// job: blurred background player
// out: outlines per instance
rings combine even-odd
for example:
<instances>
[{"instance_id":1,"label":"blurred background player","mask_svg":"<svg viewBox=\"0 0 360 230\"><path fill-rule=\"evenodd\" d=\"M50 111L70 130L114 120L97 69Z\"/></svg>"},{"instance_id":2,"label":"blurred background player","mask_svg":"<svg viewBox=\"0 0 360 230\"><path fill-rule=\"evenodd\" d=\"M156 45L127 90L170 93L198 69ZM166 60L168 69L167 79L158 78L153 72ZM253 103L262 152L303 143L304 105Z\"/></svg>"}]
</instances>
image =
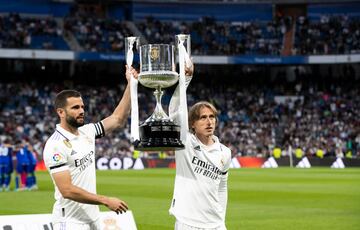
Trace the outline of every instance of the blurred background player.
<instances>
[{"instance_id":1,"label":"blurred background player","mask_svg":"<svg viewBox=\"0 0 360 230\"><path fill-rule=\"evenodd\" d=\"M10 187L11 175L13 171L12 154L12 148L10 144L10 143L9 139L5 140L3 144L0 144L0 191L9 191Z\"/></svg>"},{"instance_id":2,"label":"blurred background player","mask_svg":"<svg viewBox=\"0 0 360 230\"><path fill-rule=\"evenodd\" d=\"M27 151L26 151L29 161L29 165L27 169L26 187L30 190L37 190L38 188L36 180L35 172L36 168L37 160L37 154L34 149L33 146L28 143L27 146Z\"/></svg>"},{"instance_id":3,"label":"blurred background player","mask_svg":"<svg viewBox=\"0 0 360 230\"><path fill-rule=\"evenodd\" d=\"M17 161L16 168L15 187L15 191L22 191L27 189L27 179L30 165L30 161L28 155L29 155L28 151L28 146L24 143L21 141L17 141L16 146L16 163Z\"/></svg>"}]
</instances>

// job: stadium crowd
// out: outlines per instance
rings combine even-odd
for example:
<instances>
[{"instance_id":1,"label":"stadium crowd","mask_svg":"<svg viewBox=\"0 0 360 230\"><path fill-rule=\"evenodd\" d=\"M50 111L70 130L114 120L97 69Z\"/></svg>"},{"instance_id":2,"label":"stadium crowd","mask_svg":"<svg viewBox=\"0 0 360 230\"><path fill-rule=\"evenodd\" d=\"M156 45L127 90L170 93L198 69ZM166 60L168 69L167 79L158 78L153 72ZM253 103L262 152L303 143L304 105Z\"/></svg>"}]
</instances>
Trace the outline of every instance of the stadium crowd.
<instances>
[{"instance_id":1,"label":"stadium crowd","mask_svg":"<svg viewBox=\"0 0 360 230\"><path fill-rule=\"evenodd\" d=\"M39 48L46 49L52 49L56 48L54 42L53 38L62 37L62 29L57 23L55 19L51 17L41 17L37 18L31 17L24 17L17 13L9 13L9 15L0 16L0 48L35 48L31 46L35 37L44 37L46 40L42 41Z\"/></svg>"},{"instance_id":2,"label":"stadium crowd","mask_svg":"<svg viewBox=\"0 0 360 230\"><path fill-rule=\"evenodd\" d=\"M199 82L188 90L189 106L199 100L210 100L220 109L218 134L223 143L231 147L234 155L269 155L276 146L286 150L290 145L293 149L301 148L306 155L313 156L321 149L328 156L342 156L348 153L352 156L360 157L360 141L359 122L360 102L359 85L359 79L356 79L353 68L348 68L344 73L345 80L340 83L328 72L326 88L320 84L321 76L314 76L319 82L299 81L295 84L287 85L280 81L278 85L266 83L261 87L257 84L235 84L231 82L225 83L221 81L209 85L203 82ZM301 16L294 20L288 17L278 17L269 22L256 21L220 22L212 17L200 17L198 21L160 21L150 16L143 22L135 22L135 28L142 33L149 43L173 43L175 34L183 33L191 34L193 55L229 55L256 54L281 55L284 34L291 29L294 22L296 30L293 54L347 54L360 52L360 33L359 18L325 15L318 21ZM99 9L87 9L74 7L65 18L29 17L14 13L0 15L0 48L31 48L36 37L47 37L41 44L41 49L53 49L57 47L52 38L58 38L72 34L85 51L100 52L124 52L124 37L134 34L127 22L105 17ZM0 143L11 141L13 145L19 142L28 142L40 155L44 143L52 132L57 122L52 103L56 93L63 88L63 84L26 81L22 84L0 82ZM96 86L77 84L75 88L81 92L88 108L87 116L88 122L98 121L111 113L124 86L120 89L110 85ZM98 140L98 152L107 157L118 156L132 156L133 152L128 128ZM144 120L154 111L155 101L150 91L143 90L139 95L140 106L140 120ZM212 78L223 75L223 71L212 73ZM166 94L163 100L168 105L170 95ZM236 74L252 76L237 70ZM22 66L17 64L18 72L22 72ZM297 76L306 80L312 76ZM86 71L91 74L91 66ZM260 73L253 78L259 79Z\"/></svg>"},{"instance_id":3,"label":"stadium crowd","mask_svg":"<svg viewBox=\"0 0 360 230\"><path fill-rule=\"evenodd\" d=\"M307 156L314 156L320 148L326 156L343 156L350 153L351 157L360 157L360 134L359 130L360 116L360 96L359 87L352 87L359 84L359 79L349 78L349 80L341 83L335 82L327 83L326 87L319 83L309 83L302 81L289 85L284 85L281 80L271 83L261 84L225 83L218 79L218 82L205 83L201 81L195 83L188 90L188 106L200 100L208 100L214 103L219 110L219 128L217 134L225 145L230 146L234 155L268 156L276 146L284 150L290 146L294 149L300 147ZM52 105L55 95L65 86L55 83L46 83L26 82L22 84L10 83L0 83L0 141L10 140L14 142L24 140L30 143L37 153L41 153L44 143L54 130L55 125L58 121ZM82 84L76 84L76 89L82 93L87 110L86 116L88 123L98 121L111 113L123 89L124 85L119 88L111 85L93 86ZM104 138L98 140L98 154L109 157L120 156L132 156L133 148L130 142L129 126ZM141 89L139 94L140 120L144 121L153 112L155 105L155 99L151 94L150 90ZM165 111L171 95L169 89L163 99Z\"/></svg>"},{"instance_id":4,"label":"stadium crowd","mask_svg":"<svg viewBox=\"0 0 360 230\"><path fill-rule=\"evenodd\" d=\"M352 18L345 15L339 16L322 15L319 21L312 21L308 18L302 16L297 19L296 24L296 30L294 50L294 54L299 54L303 55L314 54L318 55L325 54L345 54L360 53L360 22L358 18Z\"/></svg>"},{"instance_id":5,"label":"stadium crowd","mask_svg":"<svg viewBox=\"0 0 360 230\"><path fill-rule=\"evenodd\" d=\"M124 50L124 38L134 34L138 30L149 43L174 43L174 35L181 33L192 34L192 50L194 55L254 55L278 55L282 53L285 33L293 28L293 20L295 23L295 29L294 44L292 48L292 55L327 54L348 54L360 52L360 32L359 19L355 17L333 15L322 15L319 21L303 16L296 18L279 16L270 21L237 21L221 22L212 17L203 16L196 21L161 21L149 16L143 21L135 21L132 29L127 21L107 17L94 10L83 10L74 7L65 18L56 18L49 17L23 16L17 13L12 13L0 16L0 48L69 49L63 38L73 34L82 50L94 52L118 52Z\"/></svg>"},{"instance_id":6,"label":"stadium crowd","mask_svg":"<svg viewBox=\"0 0 360 230\"><path fill-rule=\"evenodd\" d=\"M141 32L142 30L145 37L149 43L174 43L174 34L191 34L192 42L192 50L195 55L213 55L258 54L279 55L282 48L282 40L285 33L290 27L291 19L287 18L278 18L269 22L252 21L232 22L219 22L211 17L202 17L197 21L193 22L177 21L165 22L157 20L150 16L143 22L135 23Z\"/></svg>"},{"instance_id":7,"label":"stadium crowd","mask_svg":"<svg viewBox=\"0 0 360 230\"><path fill-rule=\"evenodd\" d=\"M64 29L66 33L72 33L76 38L80 45L85 51L98 52L118 52L124 50L124 41L125 37L133 35L131 31L128 27L125 21L121 21L121 20L103 17L100 17L99 13L96 13L95 10L85 10L73 9L70 13L64 20Z\"/></svg>"}]
</instances>

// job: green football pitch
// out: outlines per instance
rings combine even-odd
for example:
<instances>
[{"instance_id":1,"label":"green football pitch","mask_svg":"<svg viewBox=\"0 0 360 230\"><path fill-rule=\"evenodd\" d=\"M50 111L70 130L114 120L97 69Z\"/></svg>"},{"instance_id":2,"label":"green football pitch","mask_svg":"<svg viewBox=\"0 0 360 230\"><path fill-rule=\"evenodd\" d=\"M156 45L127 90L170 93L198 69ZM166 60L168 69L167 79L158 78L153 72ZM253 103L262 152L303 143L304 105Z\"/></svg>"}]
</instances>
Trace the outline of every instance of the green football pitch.
<instances>
[{"instance_id":1,"label":"green football pitch","mask_svg":"<svg viewBox=\"0 0 360 230\"><path fill-rule=\"evenodd\" d=\"M262 229L297 230L356 230L360 229L360 169L337 169L323 168L301 169L280 168L276 169L243 169L231 169L229 177L229 196L226 222L229 230L258 230ZM175 169L147 169L139 171L134 170L112 171L97 171L97 186L99 194L119 197L127 202L133 212L136 223L139 230L152 230L173 229L174 219L168 213L174 183ZM53 205L53 185L47 172L37 172L39 191L5 192L0 192L0 215L50 213ZM106 207L101 207L101 211L106 211Z\"/></svg>"}]
</instances>

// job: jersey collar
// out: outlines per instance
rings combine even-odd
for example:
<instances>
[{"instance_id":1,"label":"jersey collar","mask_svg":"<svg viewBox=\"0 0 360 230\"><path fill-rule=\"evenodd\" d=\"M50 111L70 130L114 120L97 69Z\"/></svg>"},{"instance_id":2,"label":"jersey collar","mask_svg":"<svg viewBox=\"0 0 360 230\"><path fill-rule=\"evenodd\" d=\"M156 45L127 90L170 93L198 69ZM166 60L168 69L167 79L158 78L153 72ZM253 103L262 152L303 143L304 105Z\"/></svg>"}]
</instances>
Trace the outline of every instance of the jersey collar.
<instances>
[{"instance_id":1,"label":"jersey collar","mask_svg":"<svg viewBox=\"0 0 360 230\"><path fill-rule=\"evenodd\" d=\"M208 149L208 151L217 150L221 150L221 148L219 140L217 136L213 135L212 136L213 141L214 139L214 143L210 146L206 146L198 139L196 135L192 134L193 138L194 138L201 148L206 149Z\"/></svg>"},{"instance_id":2,"label":"jersey collar","mask_svg":"<svg viewBox=\"0 0 360 230\"><path fill-rule=\"evenodd\" d=\"M58 124L56 125L56 129L59 133L60 131L61 136L62 134L64 138L68 140L71 140L76 138L77 136L71 133L60 126L60 124Z\"/></svg>"}]
</instances>

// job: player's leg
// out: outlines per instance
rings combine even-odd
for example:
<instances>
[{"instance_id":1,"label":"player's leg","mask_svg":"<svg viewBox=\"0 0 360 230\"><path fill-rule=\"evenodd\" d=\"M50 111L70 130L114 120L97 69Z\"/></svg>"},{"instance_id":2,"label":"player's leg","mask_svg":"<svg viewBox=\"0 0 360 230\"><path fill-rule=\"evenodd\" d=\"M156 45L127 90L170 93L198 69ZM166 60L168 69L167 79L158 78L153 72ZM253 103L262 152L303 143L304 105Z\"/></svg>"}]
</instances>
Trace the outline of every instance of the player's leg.
<instances>
[{"instance_id":1,"label":"player's leg","mask_svg":"<svg viewBox=\"0 0 360 230\"><path fill-rule=\"evenodd\" d=\"M22 166L21 175L20 173L21 183L21 188L23 189L27 189L27 185L26 183L27 177L28 165L24 164Z\"/></svg>"},{"instance_id":2,"label":"player's leg","mask_svg":"<svg viewBox=\"0 0 360 230\"><path fill-rule=\"evenodd\" d=\"M21 174L23 170L22 164L21 164L18 162L17 161L16 168L15 183L15 191L20 191L21 189L21 185L20 183L21 179L20 181Z\"/></svg>"},{"instance_id":3,"label":"player's leg","mask_svg":"<svg viewBox=\"0 0 360 230\"><path fill-rule=\"evenodd\" d=\"M27 171L26 183L26 187L31 190L34 184L34 173L35 167L32 165L27 165L26 169Z\"/></svg>"},{"instance_id":4,"label":"player's leg","mask_svg":"<svg viewBox=\"0 0 360 230\"><path fill-rule=\"evenodd\" d=\"M5 170L3 165L0 165L0 192L3 191L3 187L5 182L5 173L4 169Z\"/></svg>"},{"instance_id":5,"label":"player's leg","mask_svg":"<svg viewBox=\"0 0 360 230\"><path fill-rule=\"evenodd\" d=\"M20 187L20 180L18 172L15 172L15 191L19 191Z\"/></svg>"},{"instance_id":6,"label":"player's leg","mask_svg":"<svg viewBox=\"0 0 360 230\"><path fill-rule=\"evenodd\" d=\"M6 167L5 171L4 184L4 190L6 191L10 191L10 185L11 179L12 169L10 167Z\"/></svg>"},{"instance_id":7,"label":"player's leg","mask_svg":"<svg viewBox=\"0 0 360 230\"><path fill-rule=\"evenodd\" d=\"M38 189L36 178L35 172L36 168L36 165L32 164L31 166L30 164L30 170L29 175L30 173L30 184L31 182L30 189L32 190L34 190Z\"/></svg>"}]
</instances>

